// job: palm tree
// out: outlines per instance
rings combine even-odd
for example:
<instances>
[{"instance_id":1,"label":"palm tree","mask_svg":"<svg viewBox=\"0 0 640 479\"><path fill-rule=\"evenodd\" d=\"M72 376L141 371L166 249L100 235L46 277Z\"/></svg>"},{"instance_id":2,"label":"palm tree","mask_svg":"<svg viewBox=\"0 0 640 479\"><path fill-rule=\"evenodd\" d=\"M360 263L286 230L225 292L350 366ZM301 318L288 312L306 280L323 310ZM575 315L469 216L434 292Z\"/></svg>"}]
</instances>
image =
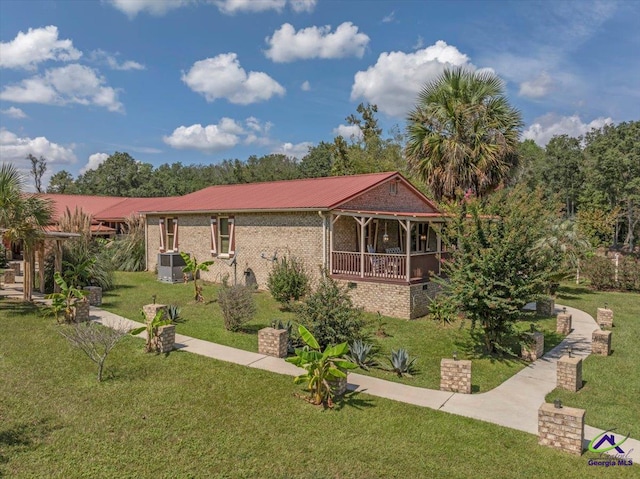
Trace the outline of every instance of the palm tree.
<instances>
[{"instance_id":1,"label":"palm tree","mask_svg":"<svg viewBox=\"0 0 640 479\"><path fill-rule=\"evenodd\" d=\"M22 240L24 247L24 270L23 297L24 301L30 301L32 296L34 254L37 243L42 241L44 234L43 229L50 221L53 211L51 202L36 195L22 194L23 179L19 172L13 165L3 163L0 167L0 229L4 230L4 236L13 241Z\"/></svg>"},{"instance_id":2,"label":"palm tree","mask_svg":"<svg viewBox=\"0 0 640 479\"><path fill-rule=\"evenodd\" d=\"M405 151L409 164L430 187L436 199L460 200L467 192L482 196L499 186L517 164L517 149L519 132L523 125L519 111L510 106L504 94L504 83L492 72L473 72L460 68L445 70L441 76L424 87L418 97L418 103L413 111L409 114L407 130L409 138Z\"/></svg>"}]
</instances>

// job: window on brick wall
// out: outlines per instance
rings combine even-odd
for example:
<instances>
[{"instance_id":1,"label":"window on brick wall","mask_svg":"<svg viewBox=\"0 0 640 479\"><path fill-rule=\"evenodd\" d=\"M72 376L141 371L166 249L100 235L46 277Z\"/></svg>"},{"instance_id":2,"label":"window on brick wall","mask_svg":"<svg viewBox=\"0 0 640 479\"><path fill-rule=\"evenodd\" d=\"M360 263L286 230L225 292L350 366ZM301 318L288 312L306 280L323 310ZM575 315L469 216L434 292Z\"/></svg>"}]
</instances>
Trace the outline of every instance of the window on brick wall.
<instances>
[{"instance_id":1,"label":"window on brick wall","mask_svg":"<svg viewBox=\"0 0 640 479\"><path fill-rule=\"evenodd\" d=\"M226 258L232 257L235 253L235 218L232 216L211 216L211 255Z\"/></svg>"}]
</instances>

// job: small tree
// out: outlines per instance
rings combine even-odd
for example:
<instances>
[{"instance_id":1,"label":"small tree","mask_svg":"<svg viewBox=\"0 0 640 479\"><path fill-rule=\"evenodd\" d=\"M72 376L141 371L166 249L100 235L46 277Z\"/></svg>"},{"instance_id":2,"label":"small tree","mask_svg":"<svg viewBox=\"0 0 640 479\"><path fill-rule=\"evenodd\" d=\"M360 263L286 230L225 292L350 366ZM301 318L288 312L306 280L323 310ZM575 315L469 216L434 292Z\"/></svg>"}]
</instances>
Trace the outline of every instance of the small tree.
<instances>
[{"instance_id":1,"label":"small tree","mask_svg":"<svg viewBox=\"0 0 640 479\"><path fill-rule=\"evenodd\" d=\"M362 316L362 309L354 307L351 299L345 288L341 288L336 282L327 276L323 276L315 292L309 295L305 300L296 310L299 323L309 329L322 347L343 342L351 343L359 339L365 339L364 328L365 322Z\"/></svg>"},{"instance_id":2,"label":"small tree","mask_svg":"<svg viewBox=\"0 0 640 479\"><path fill-rule=\"evenodd\" d=\"M183 269L183 273L190 273L193 275L194 289L194 298L196 302L203 302L202 289L198 285L197 281L199 272L202 271L209 271L208 267L214 263L212 260L199 263L194 255L193 257L190 255L183 252L179 252L184 261L186 265Z\"/></svg>"},{"instance_id":3,"label":"small tree","mask_svg":"<svg viewBox=\"0 0 640 479\"><path fill-rule=\"evenodd\" d=\"M218 302L221 308L224 320L225 328L230 331L238 331L244 323L248 322L252 319L256 312L255 301L252 294L251 289L243 285L229 285L226 276L218 293Z\"/></svg>"},{"instance_id":4,"label":"small tree","mask_svg":"<svg viewBox=\"0 0 640 479\"><path fill-rule=\"evenodd\" d=\"M452 227L457 233L455 239L459 247L453 254L452 259L443 265L449 281L438 280L454 303L471 320L473 328L479 324L483 332L484 350L489 354L496 352L510 352L506 346L505 339L514 335L513 326L525 304L538 298L547 289L551 267L545 256L536 252L533 247L539 239L545 235L544 227L548 223L545 212L549 211L548 206L544 205L539 194L526 194L522 189L507 194L499 195L488 209L495 216L481 217L477 206L470 206L471 220L466 216L464 208Z\"/></svg>"},{"instance_id":5,"label":"small tree","mask_svg":"<svg viewBox=\"0 0 640 479\"><path fill-rule=\"evenodd\" d=\"M107 327L91 322L85 323L77 323L70 325L60 327L59 333L66 338L72 347L79 349L87 355L98 367L97 380L102 382L104 365L109 354L115 346L128 332L124 325L119 325L114 328Z\"/></svg>"},{"instance_id":6,"label":"small tree","mask_svg":"<svg viewBox=\"0 0 640 479\"><path fill-rule=\"evenodd\" d=\"M291 301L297 301L307 293L309 285L309 278L304 268L303 263L294 257L288 259L284 256L279 262L275 263L273 268L268 277L267 285L274 299L282 304L284 308L288 308Z\"/></svg>"}]
</instances>

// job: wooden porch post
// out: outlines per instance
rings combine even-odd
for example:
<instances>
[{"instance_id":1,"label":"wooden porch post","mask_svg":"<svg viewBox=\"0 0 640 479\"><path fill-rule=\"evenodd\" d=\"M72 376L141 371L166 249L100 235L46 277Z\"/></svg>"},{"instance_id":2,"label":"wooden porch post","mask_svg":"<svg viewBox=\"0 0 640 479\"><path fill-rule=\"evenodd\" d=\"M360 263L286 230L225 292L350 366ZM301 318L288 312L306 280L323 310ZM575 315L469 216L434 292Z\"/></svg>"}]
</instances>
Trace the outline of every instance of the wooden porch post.
<instances>
[{"instance_id":1,"label":"wooden porch post","mask_svg":"<svg viewBox=\"0 0 640 479\"><path fill-rule=\"evenodd\" d=\"M329 269L328 274L332 274L333 272L333 228L334 222L333 213L331 213L329 217Z\"/></svg>"},{"instance_id":2,"label":"wooden porch post","mask_svg":"<svg viewBox=\"0 0 640 479\"><path fill-rule=\"evenodd\" d=\"M39 289L40 293L44 294L45 292L45 244L44 240L39 244L38 255L39 277Z\"/></svg>"},{"instance_id":3,"label":"wooden porch post","mask_svg":"<svg viewBox=\"0 0 640 479\"><path fill-rule=\"evenodd\" d=\"M62 274L62 258L63 254L62 247L62 241L59 239L55 239L56 242L54 254L54 272L58 272L58 273ZM60 287L54 282L54 292L60 292Z\"/></svg>"},{"instance_id":4,"label":"wooden porch post","mask_svg":"<svg viewBox=\"0 0 640 479\"><path fill-rule=\"evenodd\" d=\"M406 236L405 240L406 246L405 245L406 251L406 278L407 282L410 282L411 274L411 258L410 254L411 240L411 220L407 219L406 222Z\"/></svg>"},{"instance_id":5,"label":"wooden porch post","mask_svg":"<svg viewBox=\"0 0 640 479\"><path fill-rule=\"evenodd\" d=\"M441 253L441 241L440 228L440 224L438 228L438 233L436 234L437 244L437 252L436 256L438 263L438 274L440 277L441 273L441 269L442 267L441 258L442 258Z\"/></svg>"}]
</instances>

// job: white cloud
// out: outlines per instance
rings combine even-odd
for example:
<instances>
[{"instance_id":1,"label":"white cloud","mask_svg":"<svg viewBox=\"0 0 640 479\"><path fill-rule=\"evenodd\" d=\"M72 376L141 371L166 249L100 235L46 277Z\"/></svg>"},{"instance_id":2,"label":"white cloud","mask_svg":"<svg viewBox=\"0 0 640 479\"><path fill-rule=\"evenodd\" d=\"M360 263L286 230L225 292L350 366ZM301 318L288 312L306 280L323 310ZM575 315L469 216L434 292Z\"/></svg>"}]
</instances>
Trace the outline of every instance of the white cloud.
<instances>
[{"instance_id":1,"label":"white cloud","mask_svg":"<svg viewBox=\"0 0 640 479\"><path fill-rule=\"evenodd\" d=\"M129 60L119 63L116 57L118 54L114 55L102 50L98 49L91 52L91 60L108 65L112 70L128 71L129 70L145 70L146 68L144 65L134 61Z\"/></svg>"},{"instance_id":2,"label":"white cloud","mask_svg":"<svg viewBox=\"0 0 640 479\"><path fill-rule=\"evenodd\" d=\"M0 44L0 67L9 68L35 69L38 63L49 60L64 61L77 60L83 54L73 47L72 41L67 39L63 40L58 40L58 30L56 26L51 25L42 28L30 29L25 33L20 31L12 41Z\"/></svg>"},{"instance_id":3,"label":"white cloud","mask_svg":"<svg viewBox=\"0 0 640 479\"><path fill-rule=\"evenodd\" d=\"M389 14L384 17L383 16L382 22L385 23L389 23L394 21L395 19L395 10Z\"/></svg>"},{"instance_id":4,"label":"white cloud","mask_svg":"<svg viewBox=\"0 0 640 479\"><path fill-rule=\"evenodd\" d=\"M12 118L18 119L22 119L27 118L27 116L24 112L24 111L18 108L14 107L10 107L9 109L3 110L0 111L1 113L6 115Z\"/></svg>"},{"instance_id":5,"label":"white cloud","mask_svg":"<svg viewBox=\"0 0 640 479\"><path fill-rule=\"evenodd\" d=\"M184 6L190 3L194 3L193 0L108 0L111 5L125 14L130 18L134 18L138 13L145 12L157 16L163 15L170 11Z\"/></svg>"},{"instance_id":6,"label":"white cloud","mask_svg":"<svg viewBox=\"0 0 640 479\"><path fill-rule=\"evenodd\" d=\"M309 81L304 81L301 85L301 90L304 91L309 91L311 90L311 86Z\"/></svg>"},{"instance_id":7,"label":"white cloud","mask_svg":"<svg viewBox=\"0 0 640 479\"><path fill-rule=\"evenodd\" d=\"M182 79L192 90L205 96L207 101L212 102L220 98L225 98L232 103L245 105L270 99L274 95L284 96L286 89L264 72L246 72L241 66L235 53L227 53L195 62L189 71L182 75Z\"/></svg>"},{"instance_id":8,"label":"white cloud","mask_svg":"<svg viewBox=\"0 0 640 479\"><path fill-rule=\"evenodd\" d=\"M177 127L170 136L163 137L164 142L174 148L181 149L194 149L209 153L214 153L230 149L237 145L241 140L240 136L246 133L242 125L230 118L223 118L215 125L208 125L203 127L201 124L195 124L187 127L183 126Z\"/></svg>"},{"instance_id":9,"label":"white cloud","mask_svg":"<svg viewBox=\"0 0 640 479\"><path fill-rule=\"evenodd\" d=\"M412 48L415 50L416 50L420 49L424 47L424 38L420 35L418 35L418 37L415 44L414 44Z\"/></svg>"},{"instance_id":10,"label":"white cloud","mask_svg":"<svg viewBox=\"0 0 640 479\"><path fill-rule=\"evenodd\" d=\"M84 174L89 170L93 170L97 169L99 165L103 163L110 155L105 153L95 153L89 156L87 164L79 171L80 174Z\"/></svg>"},{"instance_id":11,"label":"white cloud","mask_svg":"<svg viewBox=\"0 0 640 479\"><path fill-rule=\"evenodd\" d=\"M333 134L341 136L345 138L354 140L356 141L362 139L362 131L358 125L345 125L341 124L336 128L333 129Z\"/></svg>"},{"instance_id":12,"label":"white cloud","mask_svg":"<svg viewBox=\"0 0 640 479\"><path fill-rule=\"evenodd\" d=\"M274 10L281 12L286 4L286 0L258 0L260 1L252 0L214 0L213 2L223 14L232 15L241 12L261 12L269 10Z\"/></svg>"},{"instance_id":13,"label":"white cloud","mask_svg":"<svg viewBox=\"0 0 640 479\"><path fill-rule=\"evenodd\" d=\"M468 57L456 48L441 40L423 49L410 53L400 52L383 52L379 57L376 63L365 71L360 71L356 73L351 93L351 100L363 98L370 102L375 103L382 112L395 116L403 117L414 107L417 95L427 82L432 81L442 73L446 67L457 66L467 67L471 70L476 69L469 61Z\"/></svg>"},{"instance_id":14,"label":"white cloud","mask_svg":"<svg viewBox=\"0 0 640 479\"><path fill-rule=\"evenodd\" d=\"M613 120L609 117L608 118L600 117L595 119L588 123L584 123L578 115L568 116L561 116L551 113L536 119L523 133L523 139L530 139L536 141L534 142L543 147L548 143L553 136L565 134L571 137L578 137L585 134L595 128L600 128L608 124L612 124Z\"/></svg>"},{"instance_id":15,"label":"white cloud","mask_svg":"<svg viewBox=\"0 0 640 479\"><path fill-rule=\"evenodd\" d=\"M34 138L26 137L21 137L3 128L0 131L0 156L3 162L11 163L22 169L26 168L27 162L26 158L29 153L37 157L43 156L50 163L72 163L76 161L74 152L75 144L65 147L50 141L44 136Z\"/></svg>"},{"instance_id":16,"label":"white cloud","mask_svg":"<svg viewBox=\"0 0 640 479\"><path fill-rule=\"evenodd\" d=\"M327 25L322 27L314 26L303 29L296 32L294 27L288 23L283 24L272 36L265 39L269 47L265 52L266 56L276 62L289 62L300 59L321 58L325 59L342 58L353 56L361 58L370 39L366 34L358 31L358 27L349 22L344 22L336 28L335 32L331 32L331 26Z\"/></svg>"},{"instance_id":17,"label":"white cloud","mask_svg":"<svg viewBox=\"0 0 640 479\"><path fill-rule=\"evenodd\" d=\"M532 80L521 82L520 87L519 94L526 97L535 98L539 98L547 95L554 87L554 82L550 75L545 70Z\"/></svg>"},{"instance_id":18,"label":"white cloud","mask_svg":"<svg viewBox=\"0 0 640 479\"><path fill-rule=\"evenodd\" d=\"M292 10L297 13L301 13L303 12L310 13L314 10L318 0L288 0Z\"/></svg>"},{"instance_id":19,"label":"white cloud","mask_svg":"<svg viewBox=\"0 0 640 479\"><path fill-rule=\"evenodd\" d=\"M24 80L17 84L6 86L0 94L0 99L20 103L35 103L63 105L73 103L85 105L94 105L107 108L109 111L124 112L124 107L118 99L118 94L115 89L106 85L103 77L99 76L97 72L89 67L76 64L72 64L64 67L47 70L44 76L34 76Z\"/></svg>"},{"instance_id":20,"label":"white cloud","mask_svg":"<svg viewBox=\"0 0 640 479\"><path fill-rule=\"evenodd\" d=\"M280 144L272 150L272 153L283 154L289 157L300 159L307 155L309 148L314 144L311 142L302 142L294 144L289 142L285 142Z\"/></svg>"}]
</instances>

